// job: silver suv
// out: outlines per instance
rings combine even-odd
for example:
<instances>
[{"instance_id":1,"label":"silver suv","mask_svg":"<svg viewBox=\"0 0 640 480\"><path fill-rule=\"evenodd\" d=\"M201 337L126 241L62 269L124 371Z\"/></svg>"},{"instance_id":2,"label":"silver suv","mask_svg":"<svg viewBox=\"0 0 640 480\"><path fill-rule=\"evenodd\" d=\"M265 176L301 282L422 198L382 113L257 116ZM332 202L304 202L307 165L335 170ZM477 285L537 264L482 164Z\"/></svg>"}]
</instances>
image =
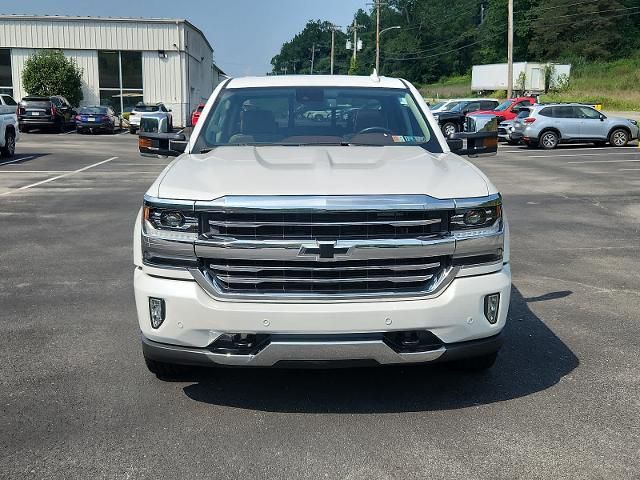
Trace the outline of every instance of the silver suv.
<instances>
[{"instance_id":1,"label":"silver suv","mask_svg":"<svg viewBox=\"0 0 640 480\"><path fill-rule=\"evenodd\" d=\"M525 110L521 110L514 122L511 136L512 140L521 140L529 147L539 146L545 149L553 149L560 143L594 143L598 145L603 145L607 142L616 147L623 147L631 140L638 138L638 123L634 120L612 117L608 117L590 106L581 104L548 104L546 105L535 105Z\"/></svg>"}]
</instances>

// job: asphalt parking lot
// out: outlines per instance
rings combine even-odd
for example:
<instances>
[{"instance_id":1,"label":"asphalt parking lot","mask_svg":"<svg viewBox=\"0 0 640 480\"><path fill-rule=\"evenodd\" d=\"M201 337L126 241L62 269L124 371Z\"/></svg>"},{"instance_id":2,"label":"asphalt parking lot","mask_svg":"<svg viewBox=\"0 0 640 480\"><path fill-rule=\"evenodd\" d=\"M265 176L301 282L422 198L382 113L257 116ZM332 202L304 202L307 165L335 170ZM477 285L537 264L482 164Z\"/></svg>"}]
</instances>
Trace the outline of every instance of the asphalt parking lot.
<instances>
[{"instance_id":1,"label":"asphalt parking lot","mask_svg":"<svg viewBox=\"0 0 640 480\"><path fill-rule=\"evenodd\" d=\"M514 285L505 346L494 369L483 375L453 373L445 367L324 370L218 370L198 372L184 382L162 382L147 372L141 357L132 287L131 230L143 193L170 160L139 157L134 135L24 134L13 163L0 164L0 346L0 478L346 478L350 479L521 478L637 478L640 470L640 361L638 256L640 252L640 149L634 146L621 149L568 146L551 152L514 147L502 147L498 156L473 160L501 189L511 224Z\"/></svg>"}]
</instances>

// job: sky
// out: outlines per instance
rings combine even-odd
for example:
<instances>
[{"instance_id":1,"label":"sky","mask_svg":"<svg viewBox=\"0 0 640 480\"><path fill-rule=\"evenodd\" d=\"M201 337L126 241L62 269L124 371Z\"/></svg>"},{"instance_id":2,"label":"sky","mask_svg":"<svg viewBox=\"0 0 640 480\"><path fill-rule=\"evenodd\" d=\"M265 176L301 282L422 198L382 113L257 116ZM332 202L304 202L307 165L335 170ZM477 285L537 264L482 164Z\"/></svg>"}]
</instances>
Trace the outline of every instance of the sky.
<instances>
[{"instance_id":1,"label":"sky","mask_svg":"<svg viewBox=\"0 0 640 480\"><path fill-rule=\"evenodd\" d=\"M307 21L313 19L327 20L343 27L350 24L358 8L369 8L366 0L170 0L0 0L0 14L23 14L167 18L185 18L201 30L214 48L214 61L228 74L233 76L252 75L262 75L271 70L270 59L278 53L282 44L290 39L303 28Z\"/></svg>"}]
</instances>

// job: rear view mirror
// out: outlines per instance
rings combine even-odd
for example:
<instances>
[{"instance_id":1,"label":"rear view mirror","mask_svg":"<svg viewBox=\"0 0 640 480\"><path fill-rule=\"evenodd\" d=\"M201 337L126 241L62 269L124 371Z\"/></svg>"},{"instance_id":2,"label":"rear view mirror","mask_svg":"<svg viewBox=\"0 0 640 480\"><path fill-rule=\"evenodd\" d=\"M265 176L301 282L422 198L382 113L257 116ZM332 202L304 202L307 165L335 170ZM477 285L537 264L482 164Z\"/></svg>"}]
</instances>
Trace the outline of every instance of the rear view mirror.
<instances>
[{"instance_id":1,"label":"rear view mirror","mask_svg":"<svg viewBox=\"0 0 640 480\"><path fill-rule=\"evenodd\" d=\"M497 118L493 115L480 114L468 116L466 120L465 132L461 132L452 134L447 141L448 145L452 152L461 155L467 155L471 157L488 156L496 155L498 147L497 124L498 126ZM466 149L464 144L466 140Z\"/></svg>"},{"instance_id":2,"label":"rear view mirror","mask_svg":"<svg viewBox=\"0 0 640 480\"><path fill-rule=\"evenodd\" d=\"M184 152L188 143L185 135L181 133L166 133L144 132L139 132L139 151L144 156L178 156Z\"/></svg>"}]
</instances>

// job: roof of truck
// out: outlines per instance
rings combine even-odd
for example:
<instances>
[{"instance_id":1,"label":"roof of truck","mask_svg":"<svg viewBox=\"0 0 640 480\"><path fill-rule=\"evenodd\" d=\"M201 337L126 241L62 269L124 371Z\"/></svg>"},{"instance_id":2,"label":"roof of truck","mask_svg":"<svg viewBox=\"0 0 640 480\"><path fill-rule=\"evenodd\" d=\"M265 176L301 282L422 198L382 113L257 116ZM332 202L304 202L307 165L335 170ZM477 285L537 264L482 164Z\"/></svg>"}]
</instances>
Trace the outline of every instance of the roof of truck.
<instances>
[{"instance_id":1,"label":"roof of truck","mask_svg":"<svg viewBox=\"0 0 640 480\"><path fill-rule=\"evenodd\" d=\"M272 76L232 78L226 88L276 87L366 87L389 88L398 88L407 89L405 83L401 80L396 78L363 76L333 75L274 75Z\"/></svg>"}]
</instances>

